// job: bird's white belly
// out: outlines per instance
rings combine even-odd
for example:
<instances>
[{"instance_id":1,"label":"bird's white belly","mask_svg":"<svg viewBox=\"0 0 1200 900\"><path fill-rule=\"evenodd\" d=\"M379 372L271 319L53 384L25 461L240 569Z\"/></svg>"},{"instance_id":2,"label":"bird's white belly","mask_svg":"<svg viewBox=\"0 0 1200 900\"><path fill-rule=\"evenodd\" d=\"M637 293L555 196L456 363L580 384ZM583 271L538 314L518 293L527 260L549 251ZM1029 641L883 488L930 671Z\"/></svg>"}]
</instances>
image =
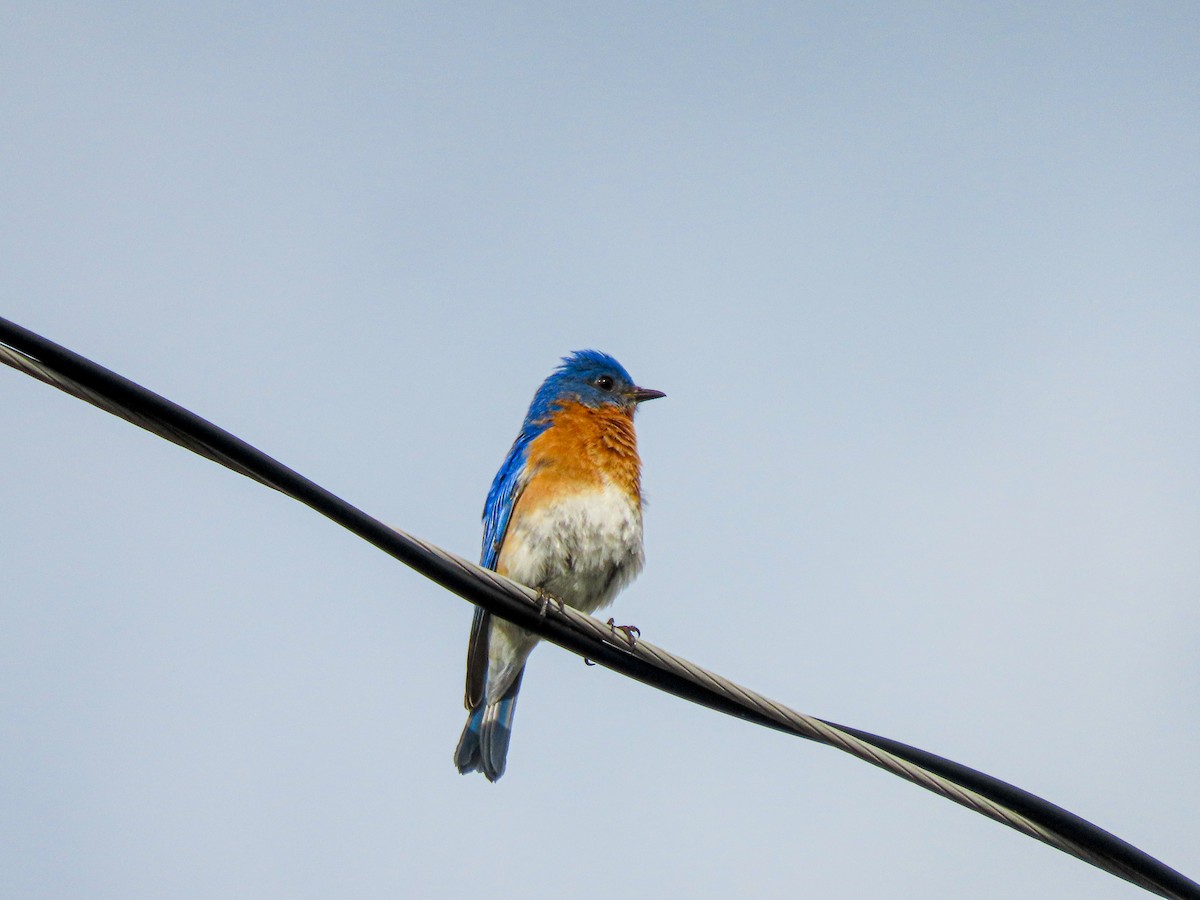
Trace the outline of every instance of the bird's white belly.
<instances>
[{"instance_id":1,"label":"bird's white belly","mask_svg":"<svg viewBox=\"0 0 1200 900\"><path fill-rule=\"evenodd\" d=\"M558 498L538 509L529 511L509 527L501 556L502 568L509 577L543 591L582 611L590 613L608 605L619 590L631 581L644 565L641 506L614 485L606 486Z\"/></svg>"}]
</instances>

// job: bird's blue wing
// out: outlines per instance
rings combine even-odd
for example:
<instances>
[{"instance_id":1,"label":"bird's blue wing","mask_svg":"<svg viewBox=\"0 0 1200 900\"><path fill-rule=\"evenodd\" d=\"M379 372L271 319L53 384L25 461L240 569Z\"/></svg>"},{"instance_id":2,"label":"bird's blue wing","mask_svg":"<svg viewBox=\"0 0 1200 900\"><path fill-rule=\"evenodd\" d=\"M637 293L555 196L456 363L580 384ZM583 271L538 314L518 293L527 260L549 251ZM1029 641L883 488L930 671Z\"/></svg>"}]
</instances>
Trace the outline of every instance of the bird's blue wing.
<instances>
[{"instance_id":1,"label":"bird's blue wing","mask_svg":"<svg viewBox=\"0 0 1200 900\"><path fill-rule=\"evenodd\" d=\"M524 428L515 441L494 479L488 494L483 513L484 531L480 565L490 569L495 569L513 509L528 479L528 474L525 467L528 446L534 435ZM466 673L465 706L473 711L482 703L486 687L488 659L488 641L491 615L480 607L476 607L469 640Z\"/></svg>"},{"instance_id":2,"label":"bird's blue wing","mask_svg":"<svg viewBox=\"0 0 1200 900\"><path fill-rule=\"evenodd\" d=\"M523 430L514 443L494 479L488 494L483 513L484 529L480 565L494 570L515 504L528 479L526 464L528 447L532 438Z\"/></svg>"}]
</instances>

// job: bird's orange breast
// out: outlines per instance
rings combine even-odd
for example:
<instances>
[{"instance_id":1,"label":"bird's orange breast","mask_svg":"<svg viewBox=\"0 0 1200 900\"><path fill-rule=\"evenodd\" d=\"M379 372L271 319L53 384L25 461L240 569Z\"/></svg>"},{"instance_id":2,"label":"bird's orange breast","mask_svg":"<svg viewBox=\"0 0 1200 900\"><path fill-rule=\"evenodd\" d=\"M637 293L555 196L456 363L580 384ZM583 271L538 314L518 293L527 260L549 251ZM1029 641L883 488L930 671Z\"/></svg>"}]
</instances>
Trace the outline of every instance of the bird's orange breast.
<instances>
[{"instance_id":1,"label":"bird's orange breast","mask_svg":"<svg viewBox=\"0 0 1200 900\"><path fill-rule=\"evenodd\" d=\"M553 414L552 425L531 442L527 454L527 465L532 477L518 503L534 509L561 494L601 488L610 484L623 491L640 508L640 461L631 411L615 406L589 407L577 402L567 402Z\"/></svg>"}]
</instances>

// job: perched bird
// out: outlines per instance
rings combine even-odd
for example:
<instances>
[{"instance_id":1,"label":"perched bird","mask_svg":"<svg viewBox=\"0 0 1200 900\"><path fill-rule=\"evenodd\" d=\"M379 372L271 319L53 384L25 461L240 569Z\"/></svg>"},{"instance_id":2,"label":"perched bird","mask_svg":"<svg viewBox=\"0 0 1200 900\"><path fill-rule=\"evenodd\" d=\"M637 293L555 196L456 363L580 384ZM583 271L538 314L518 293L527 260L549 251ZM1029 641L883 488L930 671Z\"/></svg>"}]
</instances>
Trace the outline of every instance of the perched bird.
<instances>
[{"instance_id":1,"label":"perched bird","mask_svg":"<svg viewBox=\"0 0 1200 900\"><path fill-rule=\"evenodd\" d=\"M637 387L623 367L610 355L585 349L568 356L537 390L519 433L492 484L483 513L484 531L481 564L588 614L607 605L644 565L640 468L633 417L639 403L664 396L663 392ZM516 701L527 659L539 637L476 607L468 646L465 703L470 714L454 755L459 773L480 771L494 783L504 772Z\"/></svg>"}]
</instances>

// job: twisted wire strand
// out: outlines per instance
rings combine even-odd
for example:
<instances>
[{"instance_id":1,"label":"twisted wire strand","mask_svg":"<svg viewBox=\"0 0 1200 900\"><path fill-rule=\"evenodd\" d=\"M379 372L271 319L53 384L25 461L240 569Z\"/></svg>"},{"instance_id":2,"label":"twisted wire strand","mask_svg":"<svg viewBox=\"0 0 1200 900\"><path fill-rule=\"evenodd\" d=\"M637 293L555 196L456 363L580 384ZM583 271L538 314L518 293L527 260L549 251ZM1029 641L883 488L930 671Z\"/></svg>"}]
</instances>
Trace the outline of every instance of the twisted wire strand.
<instances>
[{"instance_id":1,"label":"twisted wire strand","mask_svg":"<svg viewBox=\"0 0 1200 900\"><path fill-rule=\"evenodd\" d=\"M143 415L128 407L115 402L110 398L71 379L17 348L6 344L0 344L0 361L34 378L182 447L260 483L278 489L258 473L238 463L194 436L153 417Z\"/></svg>"},{"instance_id":2,"label":"twisted wire strand","mask_svg":"<svg viewBox=\"0 0 1200 900\"><path fill-rule=\"evenodd\" d=\"M761 724L834 747L1091 864L1163 896L1168 896L1133 870L981 794L874 745L830 722L801 713L640 638L631 643L610 625L568 606L560 608L554 603L545 606L536 592L497 573L484 569L435 545L414 538L428 551L460 566L471 575L485 578L515 598L532 606L541 615L560 615L597 640L703 686L760 716Z\"/></svg>"},{"instance_id":3,"label":"twisted wire strand","mask_svg":"<svg viewBox=\"0 0 1200 900\"><path fill-rule=\"evenodd\" d=\"M632 644L608 624L570 608L544 603L535 591L409 534L379 522L227 432L138 385L0 317L0 362L304 503L457 594L565 648L630 677L705 706L783 732L832 746L1158 895L1183 900L1200 900L1200 885L1106 831L1038 797L985 774L899 742L800 713L639 638Z\"/></svg>"}]
</instances>

